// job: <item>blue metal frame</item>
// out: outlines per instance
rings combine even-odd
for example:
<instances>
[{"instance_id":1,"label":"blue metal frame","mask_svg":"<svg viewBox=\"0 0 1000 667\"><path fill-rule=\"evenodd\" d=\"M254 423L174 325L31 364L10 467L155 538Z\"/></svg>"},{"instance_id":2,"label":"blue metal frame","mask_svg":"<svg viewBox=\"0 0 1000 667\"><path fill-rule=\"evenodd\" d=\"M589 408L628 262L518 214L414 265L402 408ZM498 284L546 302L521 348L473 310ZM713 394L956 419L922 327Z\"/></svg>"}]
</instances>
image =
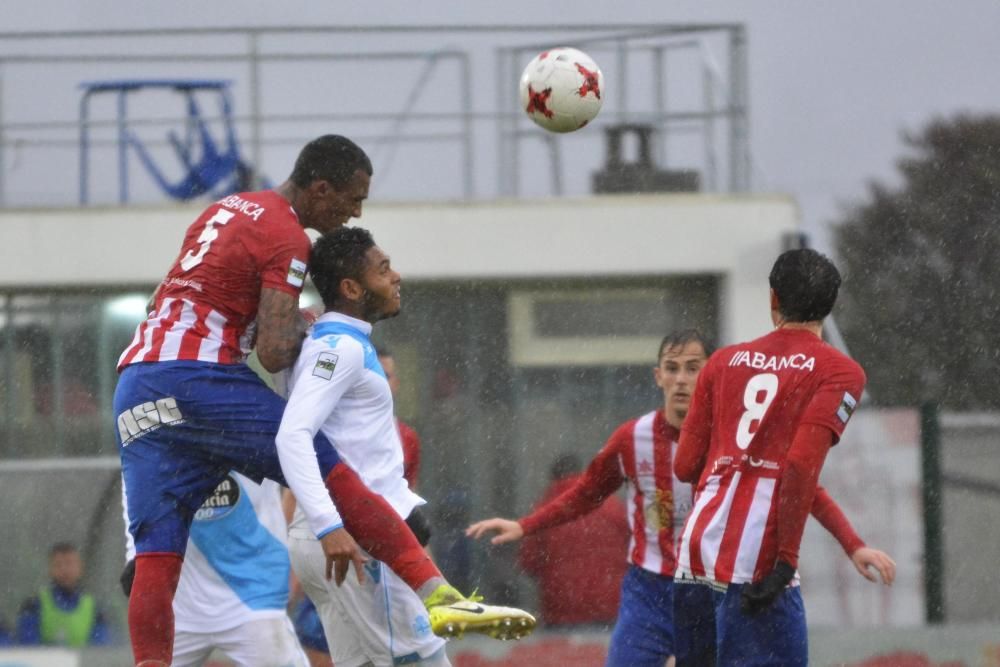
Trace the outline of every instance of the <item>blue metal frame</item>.
<instances>
[{"instance_id":1,"label":"blue metal frame","mask_svg":"<svg viewBox=\"0 0 1000 667\"><path fill-rule=\"evenodd\" d=\"M128 147L135 144L136 140L129 131L127 115L127 95L145 88L172 89L190 95L199 90L216 91L222 96L222 108L229 138L233 138L230 95L229 90L231 82L227 80L203 79L128 79L85 82L80 85L84 91L80 104L79 117L80 139L80 170L79 201L82 206L89 203L89 180L90 141L89 130L90 100L95 94L112 93L116 94L116 109L119 185L119 203L127 204L129 193L128 166Z\"/></svg>"}]
</instances>

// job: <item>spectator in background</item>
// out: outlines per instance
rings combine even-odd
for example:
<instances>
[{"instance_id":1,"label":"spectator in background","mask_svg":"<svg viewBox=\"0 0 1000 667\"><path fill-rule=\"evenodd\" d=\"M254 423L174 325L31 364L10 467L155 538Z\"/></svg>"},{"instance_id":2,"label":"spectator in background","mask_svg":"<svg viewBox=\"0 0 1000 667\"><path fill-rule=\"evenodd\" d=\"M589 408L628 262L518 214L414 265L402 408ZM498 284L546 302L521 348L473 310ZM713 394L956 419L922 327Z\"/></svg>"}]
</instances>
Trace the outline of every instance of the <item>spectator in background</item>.
<instances>
[{"instance_id":1,"label":"spectator in background","mask_svg":"<svg viewBox=\"0 0 1000 667\"><path fill-rule=\"evenodd\" d=\"M10 628L5 618L0 617L0 647L9 646L13 644L13 640Z\"/></svg>"},{"instance_id":2,"label":"spectator in background","mask_svg":"<svg viewBox=\"0 0 1000 667\"><path fill-rule=\"evenodd\" d=\"M415 491L419 473L421 444L419 436L414 429L397 417L396 423L403 449L404 469L403 475L410 489ZM394 402L396 399L400 383L395 360L390 350L384 347L377 347L377 356L386 376Z\"/></svg>"},{"instance_id":3,"label":"spectator in background","mask_svg":"<svg viewBox=\"0 0 1000 667\"><path fill-rule=\"evenodd\" d=\"M541 616L547 626L567 626L585 624L613 624L617 618L621 584L628 565L625 558L630 534L624 503L616 496L609 496L595 511L568 523L525 536L521 544L519 553L521 566L538 581L541 600ZM543 506L573 486L582 474L582 465L577 455L565 454L556 459L551 468L551 484L533 510ZM580 544L587 544L587 549L581 549Z\"/></svg>"},{"instance_id":4,"label":"spectator in background","mask_svg":"<svg viewBox=\"0 0 1000 667\"><path fill-rule=\"evenodd\" d=\"M30 598L23 603L17 619L16 642L25 645L57 645L77 648L87 646L110 644L110 635L105 618L92 595L83 591L81 585L84 569L84 564L77 546L67 542L59 542L52 547L49 554L49 568L50 584L40 589L37 596Z\"/></svg>"}]
</instances>

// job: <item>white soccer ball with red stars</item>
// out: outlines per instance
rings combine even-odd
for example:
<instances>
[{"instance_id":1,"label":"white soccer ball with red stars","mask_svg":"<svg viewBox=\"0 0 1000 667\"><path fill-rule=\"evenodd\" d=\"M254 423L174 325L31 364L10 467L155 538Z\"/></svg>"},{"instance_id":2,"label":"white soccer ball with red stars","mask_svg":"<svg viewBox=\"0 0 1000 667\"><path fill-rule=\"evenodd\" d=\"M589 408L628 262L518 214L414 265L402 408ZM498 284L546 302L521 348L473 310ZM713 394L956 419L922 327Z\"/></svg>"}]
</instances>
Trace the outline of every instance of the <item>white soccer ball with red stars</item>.
<instances>
[{"instance_id":1,"label":"white soccer ball with red stars","mask_svg":"<svg viewBox=\"0 0 1000 667\"><path fill-rule=\"evenodd\" d=\"M582 51L567 46L547 50L537 55L525 68L520 79L520 97L521 107L534 122L546 130L559 133L571 132L582 128L597 116L602 106L604 94L603 74L595 61Z\"/></svg>"}]
</instances>

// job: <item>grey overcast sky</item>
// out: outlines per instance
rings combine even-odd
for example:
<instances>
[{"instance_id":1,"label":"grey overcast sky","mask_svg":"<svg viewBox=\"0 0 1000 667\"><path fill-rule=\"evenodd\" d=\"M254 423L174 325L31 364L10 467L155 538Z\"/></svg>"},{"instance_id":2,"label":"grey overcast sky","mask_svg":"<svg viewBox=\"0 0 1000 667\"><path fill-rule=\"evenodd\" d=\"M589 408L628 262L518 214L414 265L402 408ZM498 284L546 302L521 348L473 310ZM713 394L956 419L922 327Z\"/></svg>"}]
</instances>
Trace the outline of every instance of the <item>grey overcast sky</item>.
<instances>
[{"instance_id":1,"label":"grey overcast sky","mask_svg":"<svg viewBox=\"0 0 1000 667\"><path fill-rule=\"evenodd\" d=\"M760 0L675 1L659 0L534 0L444 2L439 0L343 2L330 0L290 1L265 3L230 0L147 2L128 0L4 0L2 31L169 27L173 28L321 24L482 24L743 22L748 29L751 131L755 191L790 193L799 203L807 230L814 232L821 247L828 243L824 225L840 216L843 205L864 197L869 179L893 180L895 159L902 154L901 131L918 129L933 117L962 111L995 112L998 104L996 74L1000 69L1000 3L995 0L847 0L839 2Z\"/></svg>"}]
</instances>

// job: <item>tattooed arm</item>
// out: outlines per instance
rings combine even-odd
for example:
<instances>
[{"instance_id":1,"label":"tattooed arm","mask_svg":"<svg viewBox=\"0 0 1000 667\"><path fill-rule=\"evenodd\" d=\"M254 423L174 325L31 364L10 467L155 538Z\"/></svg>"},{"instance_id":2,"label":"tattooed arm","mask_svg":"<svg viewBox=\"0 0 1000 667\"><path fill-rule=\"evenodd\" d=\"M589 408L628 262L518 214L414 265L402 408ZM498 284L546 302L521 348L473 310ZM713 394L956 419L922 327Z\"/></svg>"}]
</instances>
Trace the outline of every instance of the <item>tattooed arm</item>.
<instances>
[{"instance_id":1,"label":"tattooed arm","mask_svg":"<svg viewBox=\"0 0 1000 667\"><path fill-rule=\"evenodd\" d=\"M267 371L274 373L292 366L299 352L304 333L305 323L299 311L298 298L286 292L266 287L261 290L260 303L257 318L257 330L256 349L260 363Z\"/></svg>"}]
</instances>

